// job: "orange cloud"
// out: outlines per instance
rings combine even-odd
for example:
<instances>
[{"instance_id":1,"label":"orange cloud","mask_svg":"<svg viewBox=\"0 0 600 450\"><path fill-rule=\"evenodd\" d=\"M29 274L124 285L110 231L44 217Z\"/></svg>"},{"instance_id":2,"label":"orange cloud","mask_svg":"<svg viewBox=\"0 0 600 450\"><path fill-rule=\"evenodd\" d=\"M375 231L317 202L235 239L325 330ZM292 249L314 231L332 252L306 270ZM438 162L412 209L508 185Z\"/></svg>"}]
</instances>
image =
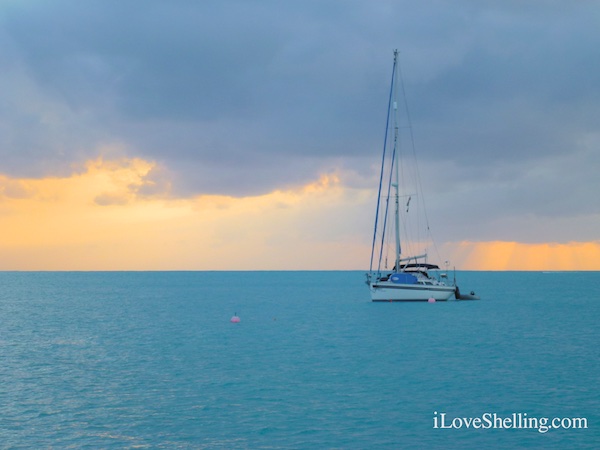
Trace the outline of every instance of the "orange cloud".
<instances>
[{"instance_id":1,"label":"orange cloud","mask_svg":"<svg viewBox=\"0 0 600 450\"><path fill-rule=\"evenodd\" d=\"M0 175L0 270L265 270L282 269L345 270L366 269L370 252L371 216L374 200L372 190L345 187L337 174L328 174L309 184L256 196L240 198L204 194L193 198L176 198L171 195L169 180L155 163L139 159L107 160L100 158L89 162L70 176L39 179L16 179ZM440 253L459 269L476 270L600 270L600 241L588 242L529 244L513 242L461 242L442 245Z\"/></svg>"},{"instance_id":2,"label":"orange cloud","mask_svg":"<svg viewBox=\"0 0 600 450\"><path fill-rule=\"evenodd\" d=\"M343 189L336 175L325 175L315 182L293 189L244 198L208 195L191 198L174 198L169 195L169 182L162 177L156 164L139 159L102 160L89 161L78 173L63 178L16 179L0 176L0 270L128 270L295 269L356 268L357 254L361 263L367 252L358 236L348 237L352 230L342 216L349 211L354 216L368 198L364 192ZM324 219L336 232L320 231Z\"/></svg>"},{"instance_id":3,"label":"orange cloud","mask_svg":"<svg viewBox=\"0 0 600 450\"><path fill-rule=\"evenodd\" d=\"M542 243L532 244L500 241L486 242L465 242L449 243L444 246L444 252L451 255L455 264L462 269L468 270L600 270L600 241L559 243Z\"/></svg>"}]
</instances>

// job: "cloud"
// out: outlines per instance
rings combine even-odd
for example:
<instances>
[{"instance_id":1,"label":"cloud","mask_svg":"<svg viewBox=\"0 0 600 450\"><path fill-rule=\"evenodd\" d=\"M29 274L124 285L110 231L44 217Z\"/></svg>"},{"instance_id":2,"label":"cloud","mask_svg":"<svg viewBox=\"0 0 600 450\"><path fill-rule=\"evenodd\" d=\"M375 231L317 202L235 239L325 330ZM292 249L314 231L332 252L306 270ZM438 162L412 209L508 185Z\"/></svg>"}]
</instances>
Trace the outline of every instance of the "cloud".
<instances>
[{"instance_id":1,"label":"cloud","mask_svg":"<svg viewBox=\"0 0 600 450\"><path fill-rule=\"evenodd\" d=\"M361 238L366 235L370 223L355 219L372 198L369 191L345 188L336 174L325 174L308 184L256 196L236 197L220 195L202 195L184 199L171 197L164 191L155 191L153 196L142 190L152 180L156 163L139 159L99 160L86 162L84 168L72 172L69 176L34 179L18 179L3 177L0 181L0 250L4 256L0 265L1 270L137 270L306 269L359 268L367 254L366 244ZM26 195L4 195L14 186L18 186ZM324 230L320 225L324 220L330 227Z\"/></svg>"},{"instance_id":2,"label":"cloud","mask_svg":"<svg viewBox=\"0 0 600 450\"><path fill-rule=\"evenodd\" d=\"M51 4L6 2L0 7L1 70L0 87L0 173L19 179L69 176L73 165L100 158L153 160L153 173L126 195L190 198L204 194L240 197L257 196L310 183L325 173L345 172L344 185L372 189L381 145L392 49L400 46L402 68L425 187L431 194L429 203L444 240L572 241L597 239L598 145L597 105L600 99L598 13L595 2L480 2L314 1L287 3L269 1L171 1L122 2L57 0ZM107 207L130 203L131 198L101 191L95 201Z\"/></svg>"},{"instance_id":3,"label":"cloud","mask_svg":"<svg viewBox=\"0 0 600 450\"><path fill-rule=\"evenodd\" d=\"M464 270L498 270L502 271L511 270L519 271L523 270L544 271L598 270L600 266L600 241L559 243L527 244L515 242L500 241L482 242L477 243L464 241L459 243L447 243L445 250L455 256L454 262Z\"/></svg>"},{"instance_id":4,"label":"cloud","mask_svg":"<svg viewBox=\"0 0 600 450\"><path fill-rule=\"evenodd\" d=\"M14 180L4 176L0 176L0 199L17 199L28 198L33 195L32 189L25 183L20 180Z\"/></svg>"},{"instance_id":5,"label":"cloud","mask_svg":"<svg viewBox=\"0 0 600 450\"><path fill-rule=\"evenodd\" d=\"M367 270L372 225L370 213L374 205L373 190L345 185L344 181L351 173L326 173L307 184L254 196L201 195L188 198L178 198L154 184L158 167L156 163L139 159L97 159L75 169L68 176L33 179L0 178L0 250L4 256L0 265L1 270L268 270L290 269L311 270L338 269ZM598 270L600 245L597 240L575 242L527 244L510 241L458 241L442 243L437 252L459 269L498 270ZM150 182L152 193L143 191Z\"/></svg>"}]
</instances>

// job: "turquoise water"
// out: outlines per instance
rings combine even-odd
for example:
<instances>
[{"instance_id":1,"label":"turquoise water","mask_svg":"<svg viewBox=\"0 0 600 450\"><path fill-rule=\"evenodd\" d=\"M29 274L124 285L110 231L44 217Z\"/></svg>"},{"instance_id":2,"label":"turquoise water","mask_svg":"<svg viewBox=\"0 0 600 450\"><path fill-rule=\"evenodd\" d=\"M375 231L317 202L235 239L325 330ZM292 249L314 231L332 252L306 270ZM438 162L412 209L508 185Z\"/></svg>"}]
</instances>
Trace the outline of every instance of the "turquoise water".
<instances>
[{"instance_id":1,"label":"turquoise water","mask_svg":"<svg viewBox=\"0 0 600 450\"><path fill-rule=\"evenodd\" d=\"M457 274L462 291L475 290L483 299L475 302L421 303L370 303L361 272L161 272L49 273L3 272L0 276L0 440L2 448L67 448L348 449L459 448L600 448L600 345L600 273L464 272ZM541 433L536 429L435 429L434 412L450 418L525 413L530 417L587 417L588 429L558 429ZM228 321L235 312L242 320L238 325Z\"/></svg>"}]
</instances>

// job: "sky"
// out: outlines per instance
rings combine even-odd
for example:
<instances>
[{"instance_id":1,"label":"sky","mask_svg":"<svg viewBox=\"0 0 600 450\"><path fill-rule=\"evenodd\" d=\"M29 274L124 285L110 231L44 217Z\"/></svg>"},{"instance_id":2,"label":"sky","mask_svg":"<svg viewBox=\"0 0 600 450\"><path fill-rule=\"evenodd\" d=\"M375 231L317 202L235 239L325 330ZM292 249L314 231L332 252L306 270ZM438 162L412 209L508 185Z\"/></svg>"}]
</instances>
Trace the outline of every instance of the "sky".
<instances>
[{"instance_id":1,"label":"sky","mask_svg":"<svg viewBox=\"0 0 600 450\"><path fill-rule=\"evenodd\" d=\"M600 270L600 6L597 1L511 0L404 1L328 0L293 2L266 0L144 0L0 1L0 270L362 270L368 268L393 50L398 48L431 230L442 258L462 270Z\"/></svg>"}]
</instances>

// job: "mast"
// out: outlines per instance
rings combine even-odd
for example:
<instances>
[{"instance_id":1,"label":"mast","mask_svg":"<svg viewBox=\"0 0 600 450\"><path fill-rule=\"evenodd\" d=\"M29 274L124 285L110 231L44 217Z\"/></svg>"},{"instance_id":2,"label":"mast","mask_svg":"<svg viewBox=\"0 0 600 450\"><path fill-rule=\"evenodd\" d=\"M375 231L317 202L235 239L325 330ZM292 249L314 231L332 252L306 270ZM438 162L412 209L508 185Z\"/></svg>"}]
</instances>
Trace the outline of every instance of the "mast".
<instances>
[{"instance_id":1,"label":"mast","mask_svg":"<svg viewBox=\"0 0 600 450\"><path fill-rule=\"evenodd\" d=\"M401 252L400 229L399 198L399 167L397 151L398 153L398 138L399 130L398 123L397 84L398 73L397 68L398 50L394 50L394 66L395 70L394 74L393 93L393 111L394 139L393 156L392 165L395 164L394 171L394 182L393 184L395 196L395 270L400 271L400 256Z\"/></svg>"},{"instance_id":2,"label":"mast","mask_svg":"<svg viewBox=\"0 0 600 450\"><path fill-rule=\"evenodd\" d=\"M380 208L382 201L384 175L384 171L386 166L386 152L388 140L388 134L390 123L390 118L396 74L397 50L394 50L394 62L392 70L391 83L388 100L385 132L383 146L379 184L375 217L371 255L368 278L373 274L373 265L376 247L376 243L378 232L378 225ZM377 273L380 274L382 259L386 225L387 220L390 191L388 186L387 198L385 208L383 231L381 235L381 245L379 248L379 255L377 269ZM394 158L392 155L392 165ZM391 176L390 183L391 185Z\"/></svg>"}]
</instances>

